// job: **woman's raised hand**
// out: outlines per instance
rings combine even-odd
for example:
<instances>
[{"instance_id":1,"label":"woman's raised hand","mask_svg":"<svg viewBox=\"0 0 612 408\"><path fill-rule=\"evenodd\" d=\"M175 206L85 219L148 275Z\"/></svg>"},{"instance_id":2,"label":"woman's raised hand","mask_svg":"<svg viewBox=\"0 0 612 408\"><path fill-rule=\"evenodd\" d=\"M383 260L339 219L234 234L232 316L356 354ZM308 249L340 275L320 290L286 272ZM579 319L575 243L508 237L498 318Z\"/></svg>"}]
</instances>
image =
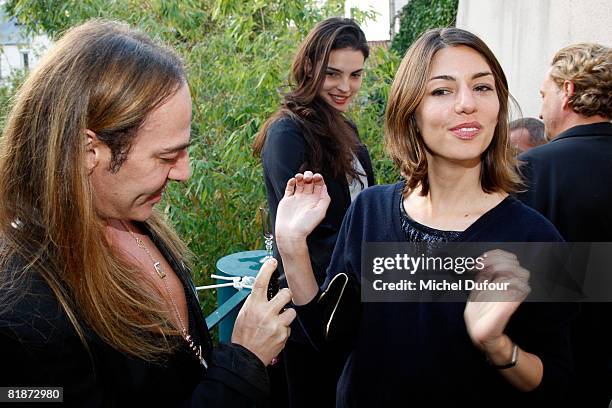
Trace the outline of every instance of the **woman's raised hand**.
<instances>
[{"instance_id":1,"label":"woman's raised hand","mask_svg":"<svg viewBox=\"0 0 612 408\"><path fill-rule=\"evenodd\" d=\"M493 250L485 254L484 269L476 275L476 280L482 283L486 281L496 284L501 284L506 289L498 290L496 285L493 290L476 290L471 292L464 313L464 318L468 333L473 343L486 354L490 363L500 368L510 368L509 370L499 369L500 373L508 382L521 391L531 391L540 385L542 380L544 369L542 361L537 355L521 350L504 331L511 317L531 291L529 283L530 272L521 266L517 257L512 253L500 250Z\"/></svg>"},{"instance_id":2,"label":"woman's raised hand","mask_svg":"<svg viewBox=\"0 0 612 408\"><path fill-rule=\"evenodd\" d=\"M285 194L278 206L276 218L275 235L278 243L282 242L303 241L323 219L329 206L330 200L325 183L321 175L307 171L302 174L298 173L295 177L290 179L287 183Z\"/></svg>"},{"instance_id":3,"label":"woman's raised hand","mask_svg":"<svg viewBox=\"0 0 612 408\"><path fill-rule=\"evenodd\" d=\"M506 290L473 290L470 294L464 313L464 317L468 333L474 344L485 351L496 348L496 344L503 340L505 327L513 314L530 292L529 280L530 272L521 266L518 259L514 254L500 250L488 251L484 256L484 269L476 277L477 282L489 282L493 284L503 284Z\"/></svg>"},{"instance_id":4,"label":"woman's raised hand","mask_svg":"<svg viewBox=\"0 0 612 408\"><path fill-rule=\"evenodd\" d=\"M284 269L288 284L293 294L293 300L296 305L303 305L311 301L318 292L318 285L312 270L306 238L324 218L330 201L322 175L307 171L302 174L298 174L287 182L284 196L280 202L277 209L275 231L276 244L283 261Z\"/></svg>"}]
</instances>

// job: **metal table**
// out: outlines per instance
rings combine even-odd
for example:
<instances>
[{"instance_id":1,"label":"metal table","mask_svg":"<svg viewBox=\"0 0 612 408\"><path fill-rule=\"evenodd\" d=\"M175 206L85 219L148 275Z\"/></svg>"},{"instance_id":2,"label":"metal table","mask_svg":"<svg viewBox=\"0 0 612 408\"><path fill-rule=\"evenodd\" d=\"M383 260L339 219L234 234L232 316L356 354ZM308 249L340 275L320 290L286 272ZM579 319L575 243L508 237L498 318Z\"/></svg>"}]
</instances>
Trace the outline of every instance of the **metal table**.
<instances>
[{"instance_id":1,"label":"metal table","mask_svg":"<svg viewBox=\"0 0 612 408\"><path fill-rule=\"evenodd\" d=\"M234 324L240 307L251 291L247 289L238 290L230 286L217 289L217 294L218 308L210 315L206 319L207 326L211 328L219 323L219 342L230 342ZM240 252L228 255L218 260L216 266L217 274L222 276L237 277L250 276L255 277L262 265L259 261L266 255L266 250L253 250ZM217 280L218 283L227 283L227 281L221 280Z\"/></svg>"}]
</instances>

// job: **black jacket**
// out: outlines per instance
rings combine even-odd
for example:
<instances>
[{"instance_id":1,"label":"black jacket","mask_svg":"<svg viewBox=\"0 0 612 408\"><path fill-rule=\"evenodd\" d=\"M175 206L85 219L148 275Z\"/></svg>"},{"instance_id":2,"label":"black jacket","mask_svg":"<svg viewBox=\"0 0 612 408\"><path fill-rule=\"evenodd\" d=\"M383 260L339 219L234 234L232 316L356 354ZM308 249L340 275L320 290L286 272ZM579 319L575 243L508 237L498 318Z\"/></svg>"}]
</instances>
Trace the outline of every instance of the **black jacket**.
<instances>
[{"instance_id":1,"label":"black jacket","mask_svg":"<svg viewBox=\"0 0 612 408\"><path fill-rule=\"evenodd\" d=\"M518 195L519 199L541 213L555 225L565 240L569 242L612 242L612 124L607 121L594 124L575 126L563 132L549 143L532 149L518 157L525 162L524 173L528 191ZM578 317L571 327L572 343L576 375L569 388L570 394L568 406L581 406L586 399L591 402L593 407L606 407L612 398L612 352L610 348L612 341L612 302L600 303L583 303ZM601 273L611 272L606 270Z\"/></svg>"},{"instance_id":2,"label":"black jacket","mask_svg":"<svg viewBox=\"0 0 612 408\"><path fill-rule=\"evenodd\" d=\"M303 135L303 131L299 123L289 118L281 118L272 124L267 131L266 139L262 152L262 158L267 196L267 200L270 210L273 226L275 221L278 204L283 197L287 181L297 173L306 170L302 168L307 159L309 148ZM351 201L347 180L344 174L334 179L328 174L323 173L331 203L323 220L312 232L307 239L313 271L319 285L325 280L326 272L342 221ZM374 173L366 145L361 145L356 155L366 174L369 187L375 184ZM275 258L280 259L275 247ZM279 271L284 271L279 261Z\"/></svg>"},{"instance_id":3,"label":"black jacket","mask_svg":"<svg viewBox=\"0 0 612 408\"><path fill-rule=\"evenodd\" d=\"M519 156L520 160L526 162L522 169L527 185L527 192L517 195L521 201L540 212L554 224L567 242L603 242L612 241L612 124L608 122L587 125L575 126L563 132L549 143L532 149Z\"/></svg>"},{"instance_id":4,"label":"black jacket","mask_svg":"<svg viewBox=\"0 0 612 408\"><path fill-rule=\"evenodd\" d=\"M189 331L197 344L201 344L208 369L203 368L181 339L177 351L169 357L167 362L157 364L127 356L109 346L85 325L87 340L91 355L87 352L49 286L37 273L30 271L25 294L12 308L0 315L0 359L1 363L0 386L55 386L64 388L64 403L70 406L88 407L107 406L179 406L202 407L250 407L267 404L269 390L268 377L263 363L247 349L235 344L223 344L213 349L189 271L183 262L174 258L163 243L149 231L144 223L139 227L147 232L175 271L183 284L189 315ZM0 271L8 275L14 271Z\"/></svg>"},{"instance_id":5,"label":"black jacket","mask_svg":"<svg viewBox=\"0 0 612 408\"><path fill-rule=\"evenodd\" d=\"M323 353L315 352L310 346L306 336L296 318L291 327L291 336L283 353L286 370L288 401L276 405L297 408L314 406L325 408L334 406L336 385L348 353L337 350L328 350ZM286 117L277 120L269 127L262 153L262 159L267 196L272 222L274 226L279 202L283 197L287 181L297 173L307 170L304 166L309 157L311 151L304 137L304 130L296 120ZM325 217L307 238L311 263L315 277L319 285L323 282L344 216L351 202L348 184L345 174L335 178L323 172L331 202ZM366 174L369 187L375 184L371 161L366 146L360 145L356 155ZM281 259L275 247L275 256L279 261L278 269L281 274L280 285L286 287ZM358 138L357 128L349 122L353 128Z\"/></svg>"}]
</instances>

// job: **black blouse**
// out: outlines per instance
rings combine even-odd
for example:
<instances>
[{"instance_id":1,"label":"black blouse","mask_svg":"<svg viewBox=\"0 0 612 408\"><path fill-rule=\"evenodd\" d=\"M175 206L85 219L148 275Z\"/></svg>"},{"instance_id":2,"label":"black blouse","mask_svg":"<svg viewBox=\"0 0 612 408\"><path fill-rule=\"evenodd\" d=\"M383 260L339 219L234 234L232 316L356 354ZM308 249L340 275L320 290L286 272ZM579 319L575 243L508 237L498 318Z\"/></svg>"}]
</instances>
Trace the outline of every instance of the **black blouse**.
<instances>
[{"instance_id":1,"label":"black blouse","mask_svg":"<svg viewBox=\"0 0 612 408\"><path fill-rule=\"evenodd\" d=\"M399 203L400 209L400 215L401 227L405 235L408 242L428 242L432 243L441 242L451 242L457 240L461 233L460 231L447 231L435 229L424 225L417 222L410 217L405 210L403 203L403 197L401 194Z\"/></svg>"}]
</instances>

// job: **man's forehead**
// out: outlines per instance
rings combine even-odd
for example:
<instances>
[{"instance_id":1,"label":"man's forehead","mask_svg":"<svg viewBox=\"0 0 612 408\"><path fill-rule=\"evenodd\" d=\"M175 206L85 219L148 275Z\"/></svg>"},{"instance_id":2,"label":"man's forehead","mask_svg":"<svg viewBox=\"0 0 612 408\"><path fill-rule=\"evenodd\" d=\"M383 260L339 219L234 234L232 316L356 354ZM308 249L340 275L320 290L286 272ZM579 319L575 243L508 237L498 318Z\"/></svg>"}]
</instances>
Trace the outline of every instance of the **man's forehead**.
<instances>
[{"instance_id":1,"label":"man's forehead","mask_svg":"<svg viewBox=\"0 0 612 408\"><path fill-rule=\"evenodd\" d=\"M544 77L544 79L542 83L542 87L557 87L557 86L553 79L551 75L552 71L553 68L551 66L547 71Z\"/></svg>"},{"instance_id":2,"label":"man's forehead","mask_svg":"<svg viewBox=\"0 0 612 408\"><path fill-rule=\"evenodd\" d=\"M172 127L180 127L180 124L176 122L176 118L171 115L166 114L160 115L153 115L149 114L138 130L138 132L143 133L148 133L164 130L172 125L170 124L176 124ZM190 114L186 122L190 125L191 124L192 114Z\"/></svg>"},{"instance_id":3,"label":"man's forehead","mask_svg":"<svg viewBox=\"0 0 612 408\"><path fill-rule=\"evenodd\" d=\"M188 89L187 87L183 86L174 95L169 98L161 105L150 111L136 133L133 147L144 154L158 154L176 152L183 150L189 146L191 129L192 104Z\"/></svg>"},{"instance_id":4,"label":"man's forehead","mask_svg":"<svg viewBox=\"0 0 612 408\"><path fill-rule=\"evenodd\" d=\"M528 135L528 130L524 127L518 127L513 129L512 129L510 133L511 138L516 139L517 139L523 136L524 135Z\"/></svg>"},{"instance_id":5,"label":"man's forehead","mask_svg":"<svg viewBox=\"0 0 612 408\"><path fill-rule=\"evenodd\" d=\"M140 128L146 131L153 131L159 128L163 129L175 126L181 127L185 125L184 121L190 124L192 117L192 102L188 87L184 84L177 92L161 104L148 113Z\"/></svg>"},{"instance_id":6,"label":"man's forehead","mask_svg":"<svg viewBox=\"0 0 612 408\"><path fill-rule=\"evenodd\" d=\"M159 154L176 152L184 149L190 146L191 142L191 137L190 126L186 124L183 128L162 126L151 122L141 126L138 130L133 140L132 151L137 150L141 152L148 152L154 154Z\"/></svg>"}]
</instances>

